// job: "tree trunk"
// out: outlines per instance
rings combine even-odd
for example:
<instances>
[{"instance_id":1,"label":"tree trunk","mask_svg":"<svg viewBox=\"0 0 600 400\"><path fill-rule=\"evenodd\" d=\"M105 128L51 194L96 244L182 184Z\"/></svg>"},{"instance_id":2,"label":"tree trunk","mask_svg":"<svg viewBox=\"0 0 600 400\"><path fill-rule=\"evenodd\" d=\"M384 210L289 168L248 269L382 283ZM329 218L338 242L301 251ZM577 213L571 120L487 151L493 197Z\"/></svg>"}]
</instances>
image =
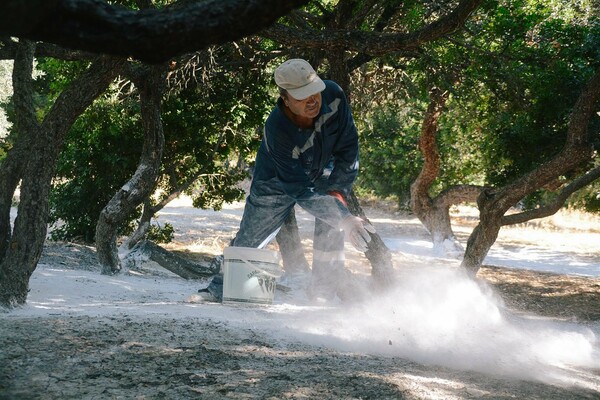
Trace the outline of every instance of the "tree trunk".
<instances>
[{"instance_id":1,"label":"tree trunk","mask_svg":"<svg viewBox=\"0 0 600 400\"><path fill-rule=\"evenodd\" d=\"M132 249L140 242L145 238L150 228L151 220L155 213L149 198L147 198L144 202L142 214L138 222L138 226L136 230L126 241L123 246L125 249L130 250Z\"/></svg>"},{"instance_id":2,"label":"tree trunk","mask_svg":"<svg viewBox=\"0 0 600 400\"><path fill-rule=\"evenodd\" d=\"M141 265L149 260L155 262L164 268L172 272L185 279L200 279L213 276L220 271L211 268L207 266L195 263L187 259L178 256L166 250L152 242L146 240L139 243L134 248L124 259L124 264L127 268L135 270L141 268Z\"/></svg>"},{"instance_id":3,"label":"tree trunk","mask_svg":"<svg viewBox=\"0 0 600 400\"><path fill-rule=\"evenodd\" d=\"M464 250L453 233L449 211L451 205L469 201L475 201L483 188L471 185L459 185L442 192L434 198L430 198L429 191L431 186L439 174L440 166L440 156L437 147L436 137L438 130L438 122L448 97L449 92L443 92L438 88L433 88L430 92L430 103L426 111L421 130L419 141L419 147L424 159L423 166L417 178L411 185L411 209L431 235L434 253L446 256L462 256Z\"/></svg>"},{"instance_id":4,"label":"tree trunk","mask_svg":"<svg viewBox=\"0 0 600 400\"><path fill-rule=\"evenodd\" d=\"M103 274L114 274L119 272L120 268L117 245L117 238L118 230L129 215L151 194L155 187L164 146L164 134L161 119L161 102L165 86L166 66L144 67L140 77L134 80L139 89L143 129L144 129L144 143L139 165L134 175L113 197L101 212L96 228L96 245L99 263Z\"/></svg>"},{"instance_id":5,"label":"tree trunk","mask_svg":"<svg viewBox=\"0 0 600 400\"><path fill-rule=\"evenodd\" d=\"M12 234L10 215L12 200L18 184L22 177L30 147L35 139L36 132L39 127L35 114L33 102L32 73L35 44L23 40L17 47L17 51L14 63L13 76L13 101L15 108L15 115L16 119L12 135L16 139L13 146L5 158L0 164L0 263L5 257Z\"/></svg>"},{"instance_id":6,"label":"tree trunk","mask_svg":"<svg viewBox=\"0 0 600 400\"><path fill-rule=\"evenodd\" d=\"M282 257L283 267L286 273L301 273L310 271L310 268L305 256L298 230L297 221L295 217L295 212L292 208L291 212L278 233L276 238L280 251Z\"/></svg>"},{"instance_id":7,"label":"tree trunk","mask_svg":"<svg viewBox=\"0 0 600 400\"><path fill-rule=\"evenodd\" d=\"M438 88L434 88L429 93L430 101L424 117L419 140L419 149L424 158L423 166L417 178L411 185L410 191L411 195L410 202L412 210L431 235L434 247L434 252L443 253L443 242L448 241L455 241L449 215L449 204L436 204L429 194L429 189L439 174L440 166L440 158L436 140L438 129L438 121L448 97L448 92L444 92Z\"/></svg>"},{"instance_id":8,"label":"tree trunk","mask_svg":"<svg viewBox=\"0 0 600 400\"><path fill-rule=\"evenodd\" d=\"M27 257L39 258L39 254L28 254L27 247L32 247L35 252L36 238L32 237L33 242L25 243L15 237L11 232L10 215L11 202L17 186L27 168L28 158L33 154L31 150L35 143L39 128L34 111L32 81L33 57L36 45L27 41L23 41L18 46L13 69L13 80L14 100L16 116L16 142L0 166L0 179L2 190L0 194L2 211L2 216L0 221L2 240L0 244L0 305L9 308L26 303L29 279L37 262L32 263ZM26 198L22 198L19 208L19 217L26 219L33 217L29 206L31 202L30 189ZM22 225L19 220L14 222L22 229ZM31 189L31 183L29 179L27 188ZM23 235L15 233L19 238ZM18 244L23 247L17 249Z\"/></svg>"},{"instance_id":9,"label":"tree trunk","mask_svg":"<svg viewBox=\"0 0 600 400\"><path fill-rule=\"evenodd\" d=\"M561 176L565 176L583 163L590 161L594 155L593 150L588 138L588 125L595 112L595 106L600 96L600 70L599 68L583 90L576 103L571 114L565 146L556 156L529 173L502 188L494 191L488 189L483 191L479 197L478 204L480 211L480 222L470 235L462 265L471 275L476 275L484 260L489 250L495 241L501 226L517 220L517 217L505 216L506 212L524 197L543 187ZM597 171L591 170L587 182L584 178L580 183L590 182L595 178ZM575 188L578 182L574 182Z\"/></svg>"},{"instance_id":10,"label":"tree trunk","mask_svg":"<svg viewBox=\"0 0 600 400\"><path fill-rule=\"evenodd\" d=\"M0 261L0 305L9 308L26 303L29 280L39 261L47 231L48 209L48 196L58 156L66 134L79 115L103 92L119 71L121 60L104 59L96 62L84 73L70 84L60 95L40 125L32 131L20 131L16 141L23 141L27 144L19 144L17 148L27 147L27 152L23 161L21 185L21 198L12 234L5 253ZM28 56L23 58L21 62L31 64L32 47L27 50ZM20 116L30 120L27 127L37 126L37 122L31 120L34 115ZM24 74L25 69L16 65L15 74ZM23 75L21 82L31 81L31 75L27 78ZM18 84L13 90L17 91L21 89ZM6 178L6 172L2 172L2 179ZM26 67L29 75L32 67ZM11 182L18 178L12 175ZM21 45L28 46L24 40ZM33 99L24 100L33 103Z\"/></svg>"},{"instance_id":11,"label":"tree trunk","mask_svg":"<svg viewBox=\"0 0 600 400\"><path fill-rule=\"evenodd\" d=\"M494 205L488 198L490 195L488 191L482 192L478 201L480 212L479 222L472 232L467 242L467 248L465 252L461 266L470 276L475 276L482 264L489 250L496 240L501 227L501 219L506 211Z\"/></svg>"}]
</instances>

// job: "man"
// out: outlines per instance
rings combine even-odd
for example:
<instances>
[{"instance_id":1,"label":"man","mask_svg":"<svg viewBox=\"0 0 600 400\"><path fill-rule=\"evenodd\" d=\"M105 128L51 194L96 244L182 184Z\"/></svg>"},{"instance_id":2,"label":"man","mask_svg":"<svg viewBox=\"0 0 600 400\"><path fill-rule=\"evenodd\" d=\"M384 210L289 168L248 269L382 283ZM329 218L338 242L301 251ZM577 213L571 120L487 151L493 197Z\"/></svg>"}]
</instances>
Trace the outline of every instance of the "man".
<instances>
[{"instance_id":1,"label":"man","mask_svg":"<svg viewBox=\"0 0 600 400\"><path fill-rule=\"evenodd\" d=\"M265 124L263 139L258 152L251 186L239 230L231 246L257 247L274 236L296 203L315 217L315 227L313 245L313 263L309 297L316 299L331 300L337 293L340 297L345 274L344 261L344 237L358 249L365 252L370 236L367 231L375 232L373 227L350 213L346 206L345 196L349 194L358 171L358 139L356 127L346 98L341 88L333 82L321 80L308 62L301 59L289 59L276 69L274 76L280 91L280 97ZM204 291L211 294L218 300L222 300L222 277L217 276Z\"/></svg>"}]
</instances>

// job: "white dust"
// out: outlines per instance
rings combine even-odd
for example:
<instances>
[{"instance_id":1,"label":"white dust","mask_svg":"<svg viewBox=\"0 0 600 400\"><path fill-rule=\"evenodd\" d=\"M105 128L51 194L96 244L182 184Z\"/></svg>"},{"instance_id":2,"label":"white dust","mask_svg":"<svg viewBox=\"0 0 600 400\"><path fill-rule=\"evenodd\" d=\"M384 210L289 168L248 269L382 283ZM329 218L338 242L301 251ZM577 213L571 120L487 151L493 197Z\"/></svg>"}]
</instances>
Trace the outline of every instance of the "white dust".
<instances>
[{"instance_id":1,"label":"white dust","mask_svg":"<svg viewBox=\"0 0 600 400\"><path fill-rule=\"evenodd\" d=\"M591 328L582 325L513 314L504 307L500 298L485 283L472 280L459 270L445 267L429 267L413 271L399 279L397 286L363 304L341 309L335 308L312 310L297 314L287 325L295 336L304 341L341 350L407 358L417 362L522 379L534 379L556 384L576 384L600 389L600 377L589 369L600 368L600 353L598 339Z\"/></svg>"}]
</instances>

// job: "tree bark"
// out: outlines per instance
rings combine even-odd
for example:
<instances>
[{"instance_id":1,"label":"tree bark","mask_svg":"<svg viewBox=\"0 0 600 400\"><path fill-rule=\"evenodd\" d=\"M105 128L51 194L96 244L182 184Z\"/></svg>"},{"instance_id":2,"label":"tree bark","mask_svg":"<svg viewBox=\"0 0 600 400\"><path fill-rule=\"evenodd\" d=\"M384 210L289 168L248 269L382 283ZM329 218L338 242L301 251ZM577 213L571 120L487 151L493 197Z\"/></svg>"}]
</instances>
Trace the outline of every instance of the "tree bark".
<instances>
[{"instance_id":1,"label":"tree bark","mask_svg":"<svg viewBox=\"0 0 600 400\"><path fill-rule=\"evenodd\" d=\"M28 41L23 41L16 50L13 72L13 101L15 108L16 121L13 130L16 140L12 148L0 165L0 263L6 254L12 233L10 214L12 199L23 173L29 149L35 139L35 135L39 127L35 114L33 99L32 79L33 57L35 45Z\"/></svg>"},{"instance_id":2,"label":"tree bark","mask_svg":"<svg viewBox=\"0 0 600 400\"><path fill-rule=\"evenodd\" d=\"M32 82L33 56L35 49L35 44L24 40L17 48L13 71L13 85L16 120L15 126L16 140L13 147L0 165L0 225L0 306L10 308L25 302L28 290L28 281L32 272L28 264L21 265L6 261L14 251L10 214L12 198L21 179L27 164L28 150L34 145L39 126L34 112Z\"/></svg>"},{"instance_id":3,"label":"tree bark","mask_svg":"<svg viewBox=\"0 0 600 400\"><path fill-rule=\"evenodd\" d=\"M511 217L504 214L512 207L516 205L523 197L530 194L561 176L565 175L581 164L589 161L594 157L593 148L588 139L588 125L595 111L595 107L600 95L600 70L599 68L586 86L579 97L571 114L565 146L556 156L536 169L507 185L496 190L487 189L482 192L478 199L478 205L480 212L480 221L469 237L462 265L472 276L476 275L484 260L489 250L495 241L502 226L511 221ZM592 170L592 178L597 173Z\"/></svg>"},{"instance_id":4,"label":"tree bark","mask_svg":"<svg viewBox=\"0 0 600 400\"><path fill-rule=\"evenodd\" d=\"M165 86L167 66L155 66L153 67L145 67L140 77L134 81L139 88L142 120L144 132L144 143L139 165L134 175L113 197L101 212L96 228L96 245L99 263L103 274L116 274L120 269L120 264L118 256L117 241L118 230L126 219L153 191L156 185L164 144L164 134L161 119L161 104Z\"/></svg>"},{"instance_id":5,"label":"tree bark","mask_svg":"<svg viewBox=\"0 0 600 400\"><path fill-rule=\"evenodd\" d=\"M102 93L118 73L122 61L106 58L93 63L88 70L70 84L60 95L39 126L35 128L37 121L32 121L33 115L21 116L29 121L26 125L34 131L20 131L16 141L24 140L25 144L14 144L18 148L26 147L27 151L22 161L21 176L21 195L17 218L5 252L0 262L0 305L9 308L26 303L29 279L36 267L40 257L47 231L48 209L48 197L57 159L67 132L80 114ZM28 51L27 63L31 62L32 47ZM32 80L29 74L29 80L23 76L24 82ZM21 90L18 84L13 90ZM21 68L16 68L18 73L22 73ZM7 172L2 172L3 180ZM25 100L33 103L32 99ZM5 170L3 164L0 169ZM29 66L27 74L31 71Z\"/></svg>"},{"instance_id":6,"label":"tree bark","mask_svg":"<svg viewBox=\"0 0 600 400\"><path fill-rule=\"evenodd\" d=\"M430 103L426 111L419 140L419 149L424 158L423 166L417 178L411 185L411 209L431 235L434 252L441 255L450 256L462 255L464 250L456 238L452 229L449 210L452 205L468 201L475 201L483 188L471 185L463 185L455 186L444 191L434 198L428 194L431 186L439 174L440 166L440 156L437 146L436 137L438 130L438 121L449 95L438 88L433 88L430 92Z\"/></svg>"},{"instance_id":7,"label":"tree bark","mask_svg":"<svg viewBox=\"0 0 600 400\"><path fill-rule=\"evenodd\" d=\"M158 63L167 61L175 56L201 49L212 44L222 44L251 34L272 24L275 20L309 1L306 0L211 0L199 2L181 1L163 9L151 9L136 11L97 0L30 0L26 2L19 0L4 0L0 5L0 36L13 36L57 44L69 48L119 56L130 56L146 62Z\"/></svg>"}]
</instances>

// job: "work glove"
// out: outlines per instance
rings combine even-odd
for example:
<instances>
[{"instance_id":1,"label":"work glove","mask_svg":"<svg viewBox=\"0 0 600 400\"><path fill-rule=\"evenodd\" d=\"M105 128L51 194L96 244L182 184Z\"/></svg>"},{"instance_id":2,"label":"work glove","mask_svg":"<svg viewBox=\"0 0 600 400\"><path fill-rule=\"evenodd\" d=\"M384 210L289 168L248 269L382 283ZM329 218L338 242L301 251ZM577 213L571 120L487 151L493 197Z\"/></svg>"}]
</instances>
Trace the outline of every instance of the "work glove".
<instances>
[{"instance_id":1,"label":"work glove","mask_svg":"<svg viewBox=\"0 0 600 400\"><path fill-rule=\"evenodd\" d=\"M340 227L345 232L345 239L353 245L358 251L365 252L367 249L367 243L370 242L371 238L368 232L375 233L375 229L371 224L364 221L361 218L351 215L342 220Z\"/></svg>"}]
</instances>

